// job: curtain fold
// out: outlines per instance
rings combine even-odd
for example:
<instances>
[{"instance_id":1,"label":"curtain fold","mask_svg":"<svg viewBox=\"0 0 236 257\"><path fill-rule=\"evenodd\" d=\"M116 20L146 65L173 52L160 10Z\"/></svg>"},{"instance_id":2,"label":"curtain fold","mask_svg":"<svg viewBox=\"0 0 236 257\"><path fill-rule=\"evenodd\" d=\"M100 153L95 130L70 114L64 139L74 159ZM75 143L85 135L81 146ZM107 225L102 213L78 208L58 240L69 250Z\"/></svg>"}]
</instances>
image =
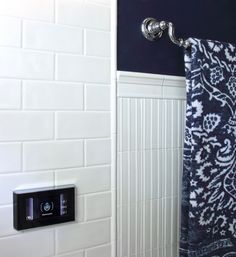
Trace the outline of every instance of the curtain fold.
<instances>
[{"instance_id":1,"label":"curtain fold","mask_svg":"<svg viewBox=\"0 0 236 257\"><path fill-rule=\"evenodd\" d=\"M181 233L180 238L180 257L236 257L236 45L209 40L202 40L190 38L191 47L185 51L186 86L187 92L186 127L185 132L184 161L182 192Z\"/></svg>"}]
</instances>

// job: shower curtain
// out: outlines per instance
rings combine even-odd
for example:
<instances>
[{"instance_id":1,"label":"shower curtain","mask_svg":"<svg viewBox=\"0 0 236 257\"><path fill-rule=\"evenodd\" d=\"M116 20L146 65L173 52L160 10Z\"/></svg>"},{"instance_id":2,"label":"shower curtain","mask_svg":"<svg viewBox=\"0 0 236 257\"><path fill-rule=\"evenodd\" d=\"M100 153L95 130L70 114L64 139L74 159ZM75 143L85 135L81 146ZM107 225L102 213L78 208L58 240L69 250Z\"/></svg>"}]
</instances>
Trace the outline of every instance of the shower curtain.
<instances>
[{"instance_id":1,"label":"shower curtain","mask_svg":"<svg viewBox=\"0 0 236 257\"><path fill-rule=\"evenodd\" d=\"M185 51L185 56L187 95L186 126L185 135L183 180L182 191L182 209L180 247L180 257L236 257L236 45L209 40L189 39L191 43L191 47Z\"/></svg>"}]
</instances>

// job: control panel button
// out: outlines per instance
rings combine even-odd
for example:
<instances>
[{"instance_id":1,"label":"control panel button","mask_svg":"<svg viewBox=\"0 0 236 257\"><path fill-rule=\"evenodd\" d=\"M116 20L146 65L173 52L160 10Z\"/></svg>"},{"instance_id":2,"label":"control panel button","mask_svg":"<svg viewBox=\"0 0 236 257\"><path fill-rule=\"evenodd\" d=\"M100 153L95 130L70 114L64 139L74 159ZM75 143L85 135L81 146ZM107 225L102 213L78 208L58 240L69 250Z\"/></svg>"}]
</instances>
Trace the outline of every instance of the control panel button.
<instances>
[{"instance_id":1,"label":"control panel button","mask_svg":"<svg viewBox=\"0 0 236 257\"><path fill-rule=\"evenodd\" d=\"M51 210L51 204L47 202L43 205L43 208L46 213L47 212Z\"/></svg>"},{"instance_id":2,"label":"control panel button","mask_svg":"<svg viewBox=\"0 0 236 257\"><path fill-rule=\"evenodd\" d=\"M51 202L45 201L47 202L42 202L40 205L40 209L42 213L45 213L46 211L46 213L50 211L53 211L54 207L54 204L55 203Z\"/></svg>"}]
</instances>

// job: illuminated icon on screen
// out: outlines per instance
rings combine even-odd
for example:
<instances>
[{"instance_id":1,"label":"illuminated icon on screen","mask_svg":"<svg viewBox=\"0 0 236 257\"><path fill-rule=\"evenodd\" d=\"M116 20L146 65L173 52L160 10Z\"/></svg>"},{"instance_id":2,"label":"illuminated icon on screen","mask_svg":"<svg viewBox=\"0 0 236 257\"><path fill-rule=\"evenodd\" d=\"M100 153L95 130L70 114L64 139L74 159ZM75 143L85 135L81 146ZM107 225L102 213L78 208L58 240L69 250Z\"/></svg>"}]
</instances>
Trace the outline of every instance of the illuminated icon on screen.
<instances>
[{"instance_id":1,"label":"illuminated icon on screen","mask_svg":"<svg viewBox=\"0 0 236 257\"><path fill-rule=\"evenodd\" d=\"M34 217L33 216L33 199L32 197L27 199L26 200L26 220L28 221L32 221Z\"/></svg>"}]
</instances>

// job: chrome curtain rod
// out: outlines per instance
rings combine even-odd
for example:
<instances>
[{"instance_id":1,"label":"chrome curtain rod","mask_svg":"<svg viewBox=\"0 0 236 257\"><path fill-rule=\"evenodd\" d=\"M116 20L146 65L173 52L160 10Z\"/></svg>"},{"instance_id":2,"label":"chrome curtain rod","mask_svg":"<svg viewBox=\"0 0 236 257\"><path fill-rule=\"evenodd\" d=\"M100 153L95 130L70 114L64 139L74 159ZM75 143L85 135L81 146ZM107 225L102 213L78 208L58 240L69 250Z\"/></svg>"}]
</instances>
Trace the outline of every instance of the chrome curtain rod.
<instances>
[{"instance_id":1,"label":"chrome curtain rod","mask_svg":"<svg viewBox=\"0 0 236 257\"><path fill-rule=\"evenodd\" d=\"M142 22L141 29L144 37L150 41L154 41L162 37L163 33L167 28L168 30L168 35L172 42L180 47L188 48L190 46L190 42L181 38L176 38L175 33L175 29L174 25L170 22L166 21L160 21L160 22L153 18L147 18Z\"/></svg>"}]
</instances>

